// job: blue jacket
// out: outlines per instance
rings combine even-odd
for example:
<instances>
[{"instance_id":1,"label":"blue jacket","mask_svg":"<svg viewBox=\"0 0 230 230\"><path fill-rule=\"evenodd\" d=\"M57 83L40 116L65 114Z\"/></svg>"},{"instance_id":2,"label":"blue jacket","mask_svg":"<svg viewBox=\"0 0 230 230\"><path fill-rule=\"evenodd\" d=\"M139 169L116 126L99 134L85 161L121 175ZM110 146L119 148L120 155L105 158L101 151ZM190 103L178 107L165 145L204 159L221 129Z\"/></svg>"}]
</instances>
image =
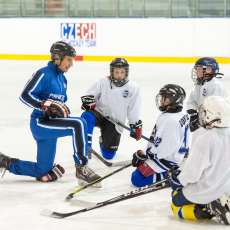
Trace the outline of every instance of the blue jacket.
<instances>
[{"instance_id":1,"label":"blue jacket","mask_svg":"<svg viewBox=\"0 0 230 230\"><path fill-rule=\"evenodd\" d=\"M31 115L31 116L36 118L39 117L43 116L43 112L41 110L41 102L46 100L49 99L57 100L61 102L66 102L67 100L66 89L67 91L67 81L62 71L55 65L51 62L49 62L47 66L38 70L28 82L25 87L20 97L20 100L27 105L35 109L33 111Z\"/></svg>"}]
</instances>

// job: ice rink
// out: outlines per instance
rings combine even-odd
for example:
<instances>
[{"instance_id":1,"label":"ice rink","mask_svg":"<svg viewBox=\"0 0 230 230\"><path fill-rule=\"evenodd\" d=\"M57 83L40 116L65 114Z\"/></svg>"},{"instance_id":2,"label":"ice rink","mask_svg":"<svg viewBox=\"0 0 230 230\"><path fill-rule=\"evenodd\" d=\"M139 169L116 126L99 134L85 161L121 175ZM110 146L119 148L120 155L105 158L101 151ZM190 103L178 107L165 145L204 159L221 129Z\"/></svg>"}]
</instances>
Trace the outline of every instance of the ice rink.
<instances>
[{"instance_id":1,"label":"ice rink","mask_svg":"<svg viewBox=\"0 0 230 230\"><path fill-rule=\"evenodd\" d=\"M0 180L0 230L41 230L45 229L60 230L108 230L134 230L139 229L143 230L168 229L172 230L191 229L203 230L222 229L226 227L209 222L201 222L197 223L181 221L173 217L170 208L170 188L142 196L64 219L54 219L40 215L42 209L51 209L57 211L74 211L89 206L93 202L99 202L134 189L130 182L130 174L134 168L129 168L105 180L101 189L89 188L81 192L69 203L64 201L65 196L76 186L75 171L72 156L72 150L71 137L59 139L57 150L56 162L64 166L66 173L62 179L57 182L45 184L37 182L32 178L6 173L4 178ZM36 157L36 146L29 129L29 117L32 110L25 106L18 98L24 86L34 71L46 64L46 61L0 61L0 67L1 71L0 84L1 111L0 116L0 151L13 157L33 161ZM164 84L171 83L179 84L185 88L188 95L193 86L190 76L193 64L156 64L130 63L130 79L135 81L140 86L142 94L142 106L143 134L148 136L153 127L158 112L155 105L155 95ZM67 75L68 81L68 93L69 99L68 103L73 115L80 115L81 109L80 97L93 82L109 74L109 62L77 62ZM138 142L130 138L128 132L124 131L118 153L114 161L126 160L131 158L132 154L139 148L144 148L147 143L143 140ZM96 159L91 159L90 166L103 176L116 168L108 168ZM228 92L230 88L230 65L220 65L220 69L225 75L223 81ZM94 149L99 150L98 141L99 133L97 129L93 143Z\"/></svg>"}]
</instances>

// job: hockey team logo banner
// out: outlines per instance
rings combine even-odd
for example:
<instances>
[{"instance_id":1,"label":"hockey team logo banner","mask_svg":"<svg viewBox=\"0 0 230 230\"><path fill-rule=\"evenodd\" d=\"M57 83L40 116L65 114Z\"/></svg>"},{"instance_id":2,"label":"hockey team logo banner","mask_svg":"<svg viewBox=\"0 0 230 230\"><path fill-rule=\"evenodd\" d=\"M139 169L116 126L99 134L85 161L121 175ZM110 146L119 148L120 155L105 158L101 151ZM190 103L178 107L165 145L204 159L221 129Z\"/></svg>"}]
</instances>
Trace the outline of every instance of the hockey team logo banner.
<instances>
[{"instance_id":1,"label":"hockey team logo banner","mask_svg":"<svg viewBox=\"0 0 230 230\"><path fill-rule=\"evenodd\" d=\"M61 23L61 39L64 40L68 41L71 45L79 47L95 47L96 45L96 23Z\"/></svg>"}]
</instances>

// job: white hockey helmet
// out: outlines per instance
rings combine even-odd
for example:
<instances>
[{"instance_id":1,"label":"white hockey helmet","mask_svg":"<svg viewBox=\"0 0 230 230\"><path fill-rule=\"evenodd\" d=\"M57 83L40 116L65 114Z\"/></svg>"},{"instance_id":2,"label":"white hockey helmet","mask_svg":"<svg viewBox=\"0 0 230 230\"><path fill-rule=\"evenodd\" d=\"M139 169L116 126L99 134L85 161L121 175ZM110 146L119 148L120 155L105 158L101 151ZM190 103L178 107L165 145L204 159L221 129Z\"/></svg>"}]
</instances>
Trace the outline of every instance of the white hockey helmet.
<instances>
[{"instance_id":1,"label":"white hockey helmet","mask_svg":"<svg viewBox=\"0 0 230 230\"><path fill-rule=\"evenodd\" d=\"M225 98L218 96L208 96L204 101L203 105L200 107L199 112L199 118L201 126L205 128L224 127L230 127L230 101Z\"/></svg>"}]
</instances>

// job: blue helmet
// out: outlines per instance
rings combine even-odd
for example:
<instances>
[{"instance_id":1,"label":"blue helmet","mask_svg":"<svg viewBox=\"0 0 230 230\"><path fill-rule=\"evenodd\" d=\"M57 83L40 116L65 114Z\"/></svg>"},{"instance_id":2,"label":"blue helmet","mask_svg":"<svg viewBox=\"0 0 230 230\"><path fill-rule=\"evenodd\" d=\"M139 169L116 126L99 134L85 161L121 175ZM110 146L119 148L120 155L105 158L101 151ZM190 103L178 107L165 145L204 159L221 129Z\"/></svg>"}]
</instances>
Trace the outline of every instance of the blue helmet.
<instances>
[{"instance_id":1,"label":"blue helmet","mask_svg":"<svg viewBox=\"0 0 230 230\"><path fill-rule=\"evenodd\" d=\"M110 77L111 81L115 86L120 87L124 85L129 81L128 77L129 71L129 65L126 59L122 58L115 58L115 60L114 58L110 64ZM121 80L118 80L114 78L114 75L113 70L116 68L124 68L126 72L125 78Z\"/></svg>"},{"instance_id":2,"label":"blue helmet","mask_svg":"<svg viewBox=\"0 0 230 230\"><path fill-rule=\"evenodd\" d=\"M214 77L215 77L218 75L224 75L220 73L219 72L219 65L215 59L210 57L202 57L196 61L193 69L192 78L196 83L201 85L205 83L203 82L209 81ZM196 69L198 67L202 67L203 69L203 77L199 77L198 79ZM212 72L208 72L206 71L208 67L211 67Z\"/></svg>"}]
</instances>

